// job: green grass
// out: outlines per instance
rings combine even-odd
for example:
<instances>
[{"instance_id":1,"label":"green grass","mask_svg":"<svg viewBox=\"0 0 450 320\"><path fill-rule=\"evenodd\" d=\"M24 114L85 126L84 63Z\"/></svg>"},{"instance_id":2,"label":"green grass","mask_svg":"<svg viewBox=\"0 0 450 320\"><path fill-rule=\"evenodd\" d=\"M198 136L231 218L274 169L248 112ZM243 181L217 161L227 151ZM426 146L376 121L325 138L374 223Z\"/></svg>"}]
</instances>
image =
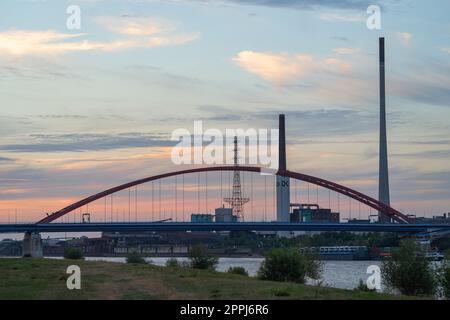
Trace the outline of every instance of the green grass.
<instances>
[{"instance_id":1,"label":"green grass","mask_svg":"<svg viewBox=\"0 0 450 320\"><path fill-rule=\"evenodd\" d=\"M394 296L383 294L303 285L291 283L283 283L259 280L251 277L205 270L198 270L183 268L168 268L145 264L126 264L105 262L21 258L17 259L0 259L0 299L346 299L400 299L405 297ZM66 285L66 269L70 264L75 264L81 267L81 290L67 290Z\"/></svg>"}]
</instances>

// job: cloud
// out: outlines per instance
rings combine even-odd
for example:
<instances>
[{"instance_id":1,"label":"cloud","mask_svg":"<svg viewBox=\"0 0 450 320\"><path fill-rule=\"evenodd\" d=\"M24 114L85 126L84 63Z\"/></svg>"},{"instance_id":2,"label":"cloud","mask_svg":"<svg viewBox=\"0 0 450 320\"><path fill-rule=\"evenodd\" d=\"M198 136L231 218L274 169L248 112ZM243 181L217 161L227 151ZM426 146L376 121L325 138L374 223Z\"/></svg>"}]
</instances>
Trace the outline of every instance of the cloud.
<instances>
[{"instance_id":1,"label":"cloud","mask_svg":"<svg viewBox=\"0 0 450 320\"><path fill-rule=\"evenodd\" d=\"M138 17L125 15L120 17L112 16L100 16L95 18L95 22L100 25L104 28L115 33L124 35L135 36L152 36L164 32L172 31L176 28L173 23L168 21L157 18L144 17L136 16Z\"/></svg>"},{"instance_id":2,"label":"cloud","mask_svg":"<svg viewBox=\"0 0 450 320\"><path fill-rule=\"evenodd\" d=\"M432 160L440 159L447 160L450 156L450 150L448 149L444 149L442 150L436 150L420 151L416 152L400 153L391 153L391 155L389 156L395 157L411 159L411 158L420 159L434 159Z\"/></svg>"},{"instance_id":3,"label":"cloud","mask_svg":"<svg viewBox=\"0 0 450 320\"><path fill-rule=\"evenodd\" d=\"M28 139L32 143L16 144L0 145L0 150L12 152L74 152L93 151L130 148L145 147L156 147L173 146L174 142L169 139L165 139L159 135L143 133L123 133L121 134L73 134L51 135L29 135Z\"/></svg>"},{"instance_id":4,"label":"cloud","mask_svg":"<svg viewBox=\"0 0 450 320\"><path fill-rule=\"evenodd\" d=\"M450 54L450 47L446 48L443 48L441 49L442 51Z\"/></svg>"},{"instance_id":5,"label":"cloud","mask_svg":"<svg viewBox=\"0 0 450 320\"><path fill-rule=\"evenodd\" d=\"M249 51L242 51L233 57L233 61L239 66L251 73L256 74L268 81L278 83L282 83L289 79L297 76L306 73L313 59L311 55L300 55L290 56L286 54L276 54L264 53Z\"/></svg>"},{"instance_id":6,"label":"cloud","mask_svg":"<svg viewBox=\"0 0 450 320\"><path fill-rule=\"evenodd\" d=\"M139 39L140 44L145 47L180 45L193 41L198 38L199 33L175 34L177 27L174 22L159 18L153 17L123 15L119 17L113 16L101 16L96 18L95 21L104 28L114 33Z\"/></svg>"},{"instance_id":7,"label":"cloud","mask_svg":"<svg viewBox=\"0 0 450 320\"><path fill-rule=\"evenodd\" d=\"M283 53L277 54L249 51L242 51L231 59L240 67L251 73L255 74L268 81L276 85L280 85L284 84L290 80L312 72L318 72L348 73L351 68L350 64L342 60L335 58L328 58L321 61L316 61L311 55L305 54L299 54L291 55Z\"/></svg>"},{"instance_id":8,"label":"cloud","mask_svg":"<svg viewBox=\"0 0 450 320\"><path fill-rule=\"evenodd\" d=\"M280 113L284 113L289 122L295 123L295 126L291 127L291 132L294 137L330 137L348 135L352 136L367 132L376 132L377 128L377 114L348 109L321 109L317 110L290 110L286 111L276 110L257 113L251 115L253 118L270 121L276 120L276 115Z\"/></svg>"},{"instance_id":9,"label":"cloud","mask_svg":"<svg viewBox=\"0 0 450 320\"><path fill-rule=\"evenodd\" d=\"M320 14L319 19L326 21L333 22L361 22L366 21L367 18L368 17L362 14L352 14L332 13L322 13L324 14Z\"/></svg>"},{"instance_id":10,"label":"cloud","mask_svg":"<svg viewBox=\"0 0 450 320\"><path fill-rule=\"evenodd\" d=\"M340 36L333 36L332 39L335 40L345 42L346 42L350 40L346 37Z\"/></svg>"},{"instance_id":11,"label":"cloud","mask_svg":"<svg viewBox=\"0 0 450 320\"><path fill-rule=\"evenodd\" d=\"M232 122L236 122L241 121L244 117L242 110L239 113L239 110L234 110L230 108L223 107L219 105L203 105L195 108L202 113L201 119L205 121L216 121L223 122L227 121Z\"/></svg>"},{"instance_id":12,"label":"cloud","mask_svg":"<svg viewBox=\"0 0 450 320\"><path fill-rule=\"evenodd\" d=\"M145 64L132 64L126 66L120 70L111 70L107 72L113 77L118 77L121 79L125 79L129 82L130 80L144 86L155 86L171 90L188 90L191 94L199 90L204 90L209 84L196 77L187 76L170 72L162 68Z\"/></svg>"},{"instance_id":13,"label":"cloud","mask_svg":"<svg viewBox=\"0 0 450 320\"><path fill-rule=\"evenodd\" d=\"M163 22L150 18L122 16L123 17L101 17L97 18L99 24L109 30L122 36L122 38L105 42L85 40L87 34L83 33L72 34L64 33L52 30L43 31L23 30L12 30L0 32L0 54L13 56L36 55L59 55L71 52L90 51L115 51L133 48L148 48L162 46L172 46L181 45L195 40L200 36L196 33L182 34L173 34L174 27L168 22Z\"/></svg>"},{"instance_id":14,"label":"cloud","mask_svg":"<svg viewBox=\"0 0 450 320\"><path fill-rule=\"evenodd\" d=\"M211 121L218 120L222 122L227 121L231 122L226 126L242 126L242 123L251 123L252 128L277 128L278 114L282 113L286 115L287 122L296 125L290 126L291 143L312 144L319 144L328 143L333 144L338 143L333 138L340 139L345 136L352 136L359 134L370 132L377 132L377 113L365 111L341 108L326 108L303 110L301 106L287 107L279 106L279 109L269 109L261 111L247 110L243 108L238 108L226 107L218 105L203 105L196 108L206 116L201 119L207 121ZM402 122L402 115L398 113L389 113L388 117L390 123L396 125ZM366 139L353 139L340 140L341 143L376 143L376 140L369 141ZM195 119L187 119L186 121L193 120ZM323 140L326 136L327 140Z\"/></svg>"},{"instance_id":15,"label":"cloud","mask_svg":"<svg viewBox=\"0 0 450 320\"><path fill-rule=\"evenodd\" d=\"M14 77L27 78L36 80L45 79L53 79L57 80L64 79L70 79L87 80L88 78L85 74L81 74L77 70L56 62L52 59L33 56L26 59L15 59L13 64L10 59L4 59L0 60L0 78L7 79L5 78Z\"/></svg>"},{"instance_id":16,"label":"cloud","mask_svg":"<svg viewBox=\"0 0 450 320\"><path fill-rule=\"evenodd\" d=\"M336 54L343 55L351 55L355 54L360 51L359 50L358 48L336 48L332 49L332 52Z\"/></svg>"},{"instance_id":17,"label":"cloud","mask_svg":"<svg viewBox=\"0 0 450 320\"><path fill-rule=\"evenodd\" d=\"M337 73L348 73L351 69L351 68L350 64L342 60L335 58L328 58L324 60L325 68L329 71Z\"/></svg>"},{"instance_id":18,"label":"cloud","mask_svg":"<svg viewBox=\"0 0 450 320\"><path fill-rule=\"evenodd\" d=\"M58 119L56 120L63 119L75 119L80 120L87 119L88 117L84 115L68 114L40 114L36 115L32 115L26 116L30 118L47 119Z\"/></svg>"},{"instance_id":19,"label":"cloud","mask_svg":"<svg viewBox=\"0 0 450 320\"><path fill-rule=\"evenodd\" d=\"M450 91L448 90L450 83L449 69L444 66L440 66L440 70L434 68L428 69L423 68L419 74L413 73L401 78L395 79L392 83L390 90L392 93L403 98L424 104L431 105L435 105L447 107L449 106L448 102L450 101Z\"/></svg>"},{"instance_id":20,"label":"cloud","mask_svg":"<svg viewBox=\"0 0 450 320\"><path fill-rule=\"evenodd\" d=\"M16 56L31 55L60 55L68 52L87 51L97 50L112 51L133 47L138 44L134 41L126 40L122 41L100 42L94 42L86 40L70 41L66 40L78 39L85 36L85 33L73 34L61 33L53 30L43 31L19 30L8 31L0 32L0 54Z\"/></svg>"},{"instance_id":21,"label":"cloud","mask_svg":"<svg viewBox=\"0 0 450 320\"><path fill-rule=\"evenodd\" d=\"M369 4L373 3L373 1L365 0L342 0L338 1L332 0L224 0L227 2L244 5L253 5L273 7L286 8L298 9L303 10L311 10L322 7L340 9L346 9L365 10ZM185 0L183 1L190 2L213 3L220 3L216 0ZM172 0L178 2L183 0Z\"/></svg>"},{"instance_id":22,"label":"cloud","mask_svg":"<svg viewBox=\"0 0 450 320\"><path fill-rule=\"evenodd\" d=\"M411 33L407 32L397 32L396 35L397 37L403 45L408 46L411 44L412 40L413 37Z\"/></svg>"}]
</instances>

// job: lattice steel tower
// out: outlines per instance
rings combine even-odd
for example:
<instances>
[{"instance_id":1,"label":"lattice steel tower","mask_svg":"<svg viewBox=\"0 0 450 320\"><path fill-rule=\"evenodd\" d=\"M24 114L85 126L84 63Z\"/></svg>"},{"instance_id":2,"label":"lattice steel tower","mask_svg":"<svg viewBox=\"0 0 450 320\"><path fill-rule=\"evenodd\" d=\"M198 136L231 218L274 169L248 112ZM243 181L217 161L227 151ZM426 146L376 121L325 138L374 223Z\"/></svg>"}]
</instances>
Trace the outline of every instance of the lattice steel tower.
<instances>
[{"instance_id":1,"label":"lattice steel tower","mask_svg":"<svg viewBox=\"0 0 450 320\"><path fill-rule=\"evenodd\" d=\"M233 178L232 197L230 198L228 197L224 198L224 202L229 203L231 206L234 215L237 217L238 221L244 221L244 216L243 205L251 200L251 199L242 197L241 184L240 177L240 173L237 169L233 173ZM238 140L236 135L234 138L234 166L237 167L238 165Z\"/></svg>"}]
</instances>

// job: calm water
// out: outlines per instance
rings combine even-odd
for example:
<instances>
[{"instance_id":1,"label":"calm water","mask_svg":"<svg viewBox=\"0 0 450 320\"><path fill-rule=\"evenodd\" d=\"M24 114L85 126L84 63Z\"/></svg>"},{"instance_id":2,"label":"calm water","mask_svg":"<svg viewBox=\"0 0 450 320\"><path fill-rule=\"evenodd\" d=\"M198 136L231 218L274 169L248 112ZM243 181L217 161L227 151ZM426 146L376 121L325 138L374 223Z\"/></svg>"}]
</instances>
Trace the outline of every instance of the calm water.
<instances>
[{"instance_id":1,"label":"calm water","mask_svg":"<svg viewBox=\"0 0 450 320\"><path fill-rule=\"evenodd\" d=\"M379 261L323 261L323 267L322 278L323 284L332 287L347 289L354 289L358 284L360 279L366 280L368 276L366 272L368 265L379 265ZM229 267L240 266L244 267L246 269L250 276L255 276L264 258L220 258L217 268L217 271L223 272L227 271ZM116 262L125 263L126 258L118 257L87 257L86 260ZM164 266L166 262L169 258L157 257L146 258L146 261L155 265ZM187 261L187 258L177 258L178 261ZM312 284L315 282L311 280L308 283Z\"/></svg>"}]
</instances>

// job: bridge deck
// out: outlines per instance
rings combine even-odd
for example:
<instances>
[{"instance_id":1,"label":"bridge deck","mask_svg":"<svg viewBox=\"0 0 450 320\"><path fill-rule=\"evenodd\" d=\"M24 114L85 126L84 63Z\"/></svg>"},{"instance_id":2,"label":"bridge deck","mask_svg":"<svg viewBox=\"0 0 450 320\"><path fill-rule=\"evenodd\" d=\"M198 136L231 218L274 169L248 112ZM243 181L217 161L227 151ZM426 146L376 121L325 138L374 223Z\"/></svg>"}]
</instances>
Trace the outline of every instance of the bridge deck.
<instances>
[{"instance_id":1,"label":"bridge deck","mask_svg":"<svg viewBox=\"0 0 450 320\"><path fill-rule=\"evenodd\" d=\"M42 232L116 232L120 231L124 232L143 231L345 231L376 232L426 232L436 230L450 230L450 224L411 224L391 223L387 224L371 223L366 224L344 223L291 223L269 222L252 222L230 223L201 223L179 222L141 222L137 223L51 223L29 224L0 224L0 233Z\"/></svg>"}]
</instances>

